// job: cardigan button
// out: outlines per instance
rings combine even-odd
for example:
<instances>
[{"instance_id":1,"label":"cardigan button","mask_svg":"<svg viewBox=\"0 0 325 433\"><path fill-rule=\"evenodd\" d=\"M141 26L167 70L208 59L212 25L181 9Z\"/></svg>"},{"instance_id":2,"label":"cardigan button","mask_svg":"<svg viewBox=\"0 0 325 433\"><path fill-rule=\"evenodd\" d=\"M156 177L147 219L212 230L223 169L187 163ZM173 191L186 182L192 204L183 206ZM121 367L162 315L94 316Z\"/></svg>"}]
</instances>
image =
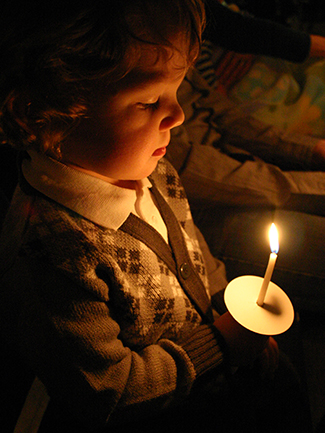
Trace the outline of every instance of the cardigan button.
<instances>
[{"instance_id":1,"label":"cardigan button","mask_svg":"<svg viewBox=\"0 0 325 433\"><path fill-rule=\"evenodd\" d=\"M188 279L191 273L191 269L189 264L185 262L180 266L180 273L183 279Z\"/></svg>"}]
</instances>

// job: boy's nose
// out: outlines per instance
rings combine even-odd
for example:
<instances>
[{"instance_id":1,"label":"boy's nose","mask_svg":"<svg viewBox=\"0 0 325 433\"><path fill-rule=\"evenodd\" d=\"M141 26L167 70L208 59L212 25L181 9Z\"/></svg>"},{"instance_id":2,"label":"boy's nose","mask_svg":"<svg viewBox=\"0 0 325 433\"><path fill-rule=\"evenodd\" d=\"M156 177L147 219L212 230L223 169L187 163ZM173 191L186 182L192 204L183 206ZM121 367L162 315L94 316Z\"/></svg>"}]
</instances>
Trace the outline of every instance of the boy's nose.
<instances>
[{"instance_id":1,"label":"boy's nose","mask_svg":"<svg viewBox=\"0 0 325 433\"><path fill-rule=\"evenodd\" d=\"M182 124L185 120L185 116L183 110L179 104L175 103L171 109L169 114L163 119L161 123L160 128L163 132L163 130L171 129Z\"/></svg>"}]
</instances>

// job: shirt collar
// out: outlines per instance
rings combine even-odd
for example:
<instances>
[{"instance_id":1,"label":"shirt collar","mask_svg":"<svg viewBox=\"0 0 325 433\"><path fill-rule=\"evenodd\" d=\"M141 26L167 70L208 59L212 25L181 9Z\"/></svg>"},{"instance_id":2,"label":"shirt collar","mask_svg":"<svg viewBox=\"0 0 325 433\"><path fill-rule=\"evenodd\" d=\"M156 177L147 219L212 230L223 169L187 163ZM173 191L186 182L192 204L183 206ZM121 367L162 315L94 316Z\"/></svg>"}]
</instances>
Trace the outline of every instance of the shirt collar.
<instances>
[{"instance_id":1,"label":"shirt collar","mask_svg":"<svg viewBox=\"0 0 325 433\"><path fill-rule=\"evenodd\" d=\"M22 173L29 184L38 191L55 201L95 223L106 228L110 228L116 230L123 224L133 210L137 195L143 188L152 186L148 178L138 181L139 188L135 190L123 188L113 185L100 179L63 164L45 155L32 151L28 151L30 158L23 159L22 168Z\"/></svg>"}]
</instances>

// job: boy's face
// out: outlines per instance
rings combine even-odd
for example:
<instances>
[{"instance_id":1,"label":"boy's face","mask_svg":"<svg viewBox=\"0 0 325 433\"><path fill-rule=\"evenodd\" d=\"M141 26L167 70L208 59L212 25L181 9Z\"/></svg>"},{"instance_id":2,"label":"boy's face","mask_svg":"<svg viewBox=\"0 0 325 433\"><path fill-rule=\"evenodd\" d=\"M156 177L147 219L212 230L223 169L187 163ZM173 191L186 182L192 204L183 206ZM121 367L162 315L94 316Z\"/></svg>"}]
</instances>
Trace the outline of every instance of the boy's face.
<instances>
[{"instance_id":1,"label":"boy's face","mask_svg":"<svg viewBox=\"0 0 325 433\"><path fill-rule=\"evenodd\" d=\"M152 51L146 50L139 61L139 66L119 83L118 91L114 95L104 92L98 95L98 103L90 110L88 118L83 119L62 150L63 162L87 171L117 185L126 186L132 181L144 178L151 174L156 167L158 160L165 155L167 146L170 140L170 130L184 122L184 114L177 100L177 91L185 75L187 68L183 57L177 51L167 62L162 59L155 62L156 56Z\"/></svg>"}]
</instances>

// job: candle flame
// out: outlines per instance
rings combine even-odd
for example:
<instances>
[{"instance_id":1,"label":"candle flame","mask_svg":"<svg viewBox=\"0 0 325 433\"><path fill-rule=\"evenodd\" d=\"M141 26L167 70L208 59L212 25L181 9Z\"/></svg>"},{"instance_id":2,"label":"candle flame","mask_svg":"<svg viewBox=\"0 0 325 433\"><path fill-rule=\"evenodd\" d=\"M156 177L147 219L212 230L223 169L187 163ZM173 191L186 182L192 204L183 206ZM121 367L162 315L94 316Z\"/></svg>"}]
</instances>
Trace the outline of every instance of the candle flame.
<instances>
[{"instance_id":1,"label":"candle flame","mask_svg":"<svg viewBox=\"0 0 325 433\"><path fill-rule=\"evenodd\" d=\"M277 254L279 250L279 246L278 233L277 229L274 223L273 222L269 231L269 235L271 252L275 253Z\"/></svg>"}]
</instances>

